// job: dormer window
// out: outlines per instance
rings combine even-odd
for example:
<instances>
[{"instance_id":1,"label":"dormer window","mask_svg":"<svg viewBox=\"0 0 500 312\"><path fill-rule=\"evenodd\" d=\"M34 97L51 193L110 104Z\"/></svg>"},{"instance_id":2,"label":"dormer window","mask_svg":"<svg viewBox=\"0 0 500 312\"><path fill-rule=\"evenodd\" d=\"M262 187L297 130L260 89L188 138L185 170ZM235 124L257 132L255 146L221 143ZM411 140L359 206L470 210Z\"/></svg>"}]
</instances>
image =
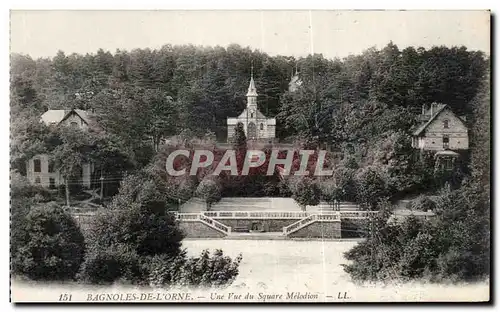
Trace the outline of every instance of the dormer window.
<instances>
[{"instance_id":1,"label":"dormer window","mask_svg":"<svg viewBox=\"0 0 500 312\"><path fill-rule=\"evenodd\" d=\"M444 120L443 123L443 127L444 129L448 129L449 127L449 120Z\"/></svg>"}]
</instances>

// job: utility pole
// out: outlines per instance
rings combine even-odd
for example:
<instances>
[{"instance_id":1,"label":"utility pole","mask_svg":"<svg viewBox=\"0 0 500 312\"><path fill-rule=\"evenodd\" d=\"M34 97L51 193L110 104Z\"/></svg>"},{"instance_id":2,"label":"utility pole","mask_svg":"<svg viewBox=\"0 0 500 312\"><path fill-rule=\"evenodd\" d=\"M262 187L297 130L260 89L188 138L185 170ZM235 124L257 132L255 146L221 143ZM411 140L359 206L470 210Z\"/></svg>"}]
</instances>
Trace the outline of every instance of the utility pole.
<instances>
[{"instance_id":1,"label":"utility pole","mask_svg":"<svg viewBox=\"0 0 500 312\"><path fill-rule=\"evenodd\" d=\"M68 179L69 181L69 176L68 174L65 178L65 187L66 203L67 207L70 207L70 197L69 184Z\"/></svg>"},{"instance_id":2,"label":"utility pole","mask_svg":"<svg viewBox=\"0 0 500 312\"><path fill-rule=\"evenodd\" d=\"M103 200L103 192L104 182L104 178L101 170L101 175L100 179L101 183L100 193L101 201Z\"/></svg>"}]
</instances>

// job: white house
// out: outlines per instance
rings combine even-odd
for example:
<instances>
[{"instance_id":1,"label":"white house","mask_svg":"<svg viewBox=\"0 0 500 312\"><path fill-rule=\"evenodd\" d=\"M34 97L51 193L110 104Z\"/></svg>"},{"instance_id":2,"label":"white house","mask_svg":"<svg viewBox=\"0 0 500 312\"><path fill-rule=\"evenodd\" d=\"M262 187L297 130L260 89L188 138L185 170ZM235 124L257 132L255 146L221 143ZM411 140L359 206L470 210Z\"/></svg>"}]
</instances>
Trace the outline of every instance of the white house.
<instances>
[{"instance_id":1,"label":"white house","mask_svg":"<svg viewBox=\"0 0 500 312\"><path fill-rule=\"evenodd\" d=\"M55 188L60 185L64 184L64 179L60 173L54 168L54 164L50 159L49 155L45 154L40 154L28 160L26 164L27 168L27 177L30 182L34 184L38 184L44 187ZM48 126L58 126L63 125L80 128L86 130L88 129L90 121L89 117L86 111L75 109L73 110L47 110L41 117L41 122ZM93 170L93 164L87 163L82 166L81 179L82 186L89 188L91 185L91 174Z\"/></svg>"}]
</instances>

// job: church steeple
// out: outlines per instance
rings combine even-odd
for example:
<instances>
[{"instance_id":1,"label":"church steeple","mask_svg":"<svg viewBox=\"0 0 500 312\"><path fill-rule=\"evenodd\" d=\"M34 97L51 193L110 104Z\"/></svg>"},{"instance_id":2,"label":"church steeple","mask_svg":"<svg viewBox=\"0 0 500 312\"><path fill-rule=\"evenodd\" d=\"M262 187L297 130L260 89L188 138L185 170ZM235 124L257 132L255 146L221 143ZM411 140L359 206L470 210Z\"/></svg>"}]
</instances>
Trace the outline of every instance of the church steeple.
<instances>
[{"instance_id":1,"label":"church steeple","mask_svg":"<svg viewBox=\"0 0 500 312\"><path fill-rule=\"evenodd\" d=\"M253 76L253 65L252 63L251 72L251 78L250 83L248 88L247 97L247 107L253 105L257 105L257 98L258 94L257 93Z\"/></svg>"}]
</instances>

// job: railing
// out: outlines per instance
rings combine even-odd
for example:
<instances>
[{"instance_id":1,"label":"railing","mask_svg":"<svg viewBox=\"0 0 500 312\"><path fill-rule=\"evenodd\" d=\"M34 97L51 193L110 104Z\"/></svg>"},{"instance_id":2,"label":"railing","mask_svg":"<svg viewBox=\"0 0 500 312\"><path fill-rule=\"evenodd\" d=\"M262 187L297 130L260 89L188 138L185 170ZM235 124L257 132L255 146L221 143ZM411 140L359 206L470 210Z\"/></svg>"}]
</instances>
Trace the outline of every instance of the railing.
<instances>
[{"instance_id":1,"label":"railing","mask_svg":"<svg viewBox=\"0 0 500 312\"><path fill-rule=\"evenodd\" d=\"M231 232L231 227L229 227L211 218L200 213L178 213L177 215L177 219L183 221L191 222L195 222L199 221L209 226L226 234L230 234Z\"/></svg>"},{"instance_id":2,"label":"railing","mask_svg":"<svg viewBox=\"0 0 500 312\"><path fill-rule=\"evenodd\" d=\"M313 213L299 211L293 212L287 211L283 212L269 211L215 211L205 211L207 212L202 212L205 216L213 218L222 219L285 219L301 219L309 216ZM331 212L333 214L337 212Z\"/></svg>"},{"instance_id":3,"label":"railing","mask_svg":"<svg viewBox=\"0 0 500 312\"><path fill-rule=\"evenodd\" d=\"M211 218L222 219L301 219L306 218L312 215L340 215L341 218L367 218L378 213L377 211L323 211L319 212L297 211L293 212L289 211L278 212L274 211L262 211L258 212L254 211L205 211L201 214ZM177 215L181 216L185 220L197 215L197 213L180 213Z\"/></svg>"},{"instance_id":4,"label":"railing","mask_svg":"<svg viewBox=\"0 0 500 312\"><path fill-rule=\"evenodd\" d=\"M315 222L323 222L340 221L341 218L339 213L337 211L336 213L320 214L314 214L309 216L290 225L286 227L283 227L283 235L288 235Z\"/></svg>"},{"instance_id":5,"label":"railing","mask_svg":"<svg viewBox=\"0 0 500 312\"><path fill-rule=\"evenodd\" d=\"M341 218L361 219L368 218L377 214L378 214L378 211L340 211L340 214Z\"/></svg>"}]
</instances>

